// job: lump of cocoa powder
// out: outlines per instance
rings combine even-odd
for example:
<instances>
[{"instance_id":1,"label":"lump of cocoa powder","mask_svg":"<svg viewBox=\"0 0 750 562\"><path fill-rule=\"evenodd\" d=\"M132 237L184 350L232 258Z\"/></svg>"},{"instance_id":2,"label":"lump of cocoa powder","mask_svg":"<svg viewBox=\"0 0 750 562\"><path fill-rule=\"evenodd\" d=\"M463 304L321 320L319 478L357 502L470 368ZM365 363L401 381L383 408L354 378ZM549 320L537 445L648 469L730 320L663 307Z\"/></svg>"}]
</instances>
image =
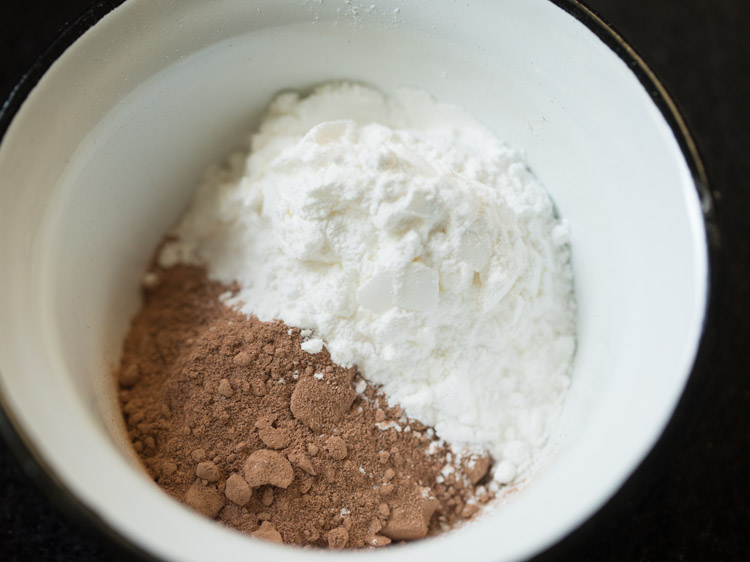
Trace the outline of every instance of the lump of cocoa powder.
<instances>
[{"instance_id":1,"label":"lump of cocoa powder","mask_svg":"<svg viewBox=\"0 0 750 562\"><path fill-rule=\"evenodd\" d=\"M393 540L412 540L426 537L431 518L439 504L429 488L418 486L412 482L407 482L399 491L397 502L387 510L389 514L387 522L382 530L382 534Z\"/></svg>"},{"instance_id":2,"label":"lump of cocoa powder","mask_svg":"<svg viewBox=\"0 0 750 562\"><path fill-rule=\"evenodd\" d=\"M312 372L309 368L296 384L291 399L290 407L294 416L312 430L318 432L334 427L344 414L350 407L356 396L352 383L354 372L350 369L345 369L337 366L333 367L329 366L327 371Z\"/></svg>"},{"instance_id":3,"label":"lump of cocoa powder","mask_svg":"<svg viewBox=\"0 0 750 562\"><path fill-rule=\"evenodd\" d=\"M332 436L327 440L326 448L333 459L338 460L343 460L347 455L347 447L345 441L341 437L337 436Z\"/></svg>"},{"instance_id":4,"label":"lump of cocoa powder","mask_svg":"<svg viewBox=\"0 0 750 562\"><path fill-rule=\"evenodd\" d=\"M292 483L294 476L292 467L288 460L276 451L265 449L261 449L256 451L249 456L244 466L244 477L249 486L256 487L268 484L274 486L281 488L286 488Z\"/></svg>"},{"instance_id":5,"label":"lump of cocoa powder","mask_svg":"<svg viewBox=\"0 0 750 562\"><path fill-rule=\"evenodd\" d=\"M198 483L194 483L187 491L184 498L185 503L196 511L209 518L215 518L224 506L225 502L220 492L214 487L206 487Z\"/></svg>"},{"instance_id":6,"label":"lump of cocoa powder","mask_svg":"<svg viewBox=\"0 0 750 562\"><path fill-rule=\"evenodd\" d=\"M335 550L339 550L345 548L347 544L349 538L349 534L346 528L342 526L343 527L338 527L328 532L327 537L328 545L331 549Z\"/></svg>"},{"instance_id":7,"label":"lump of cocoa powder","mask_svg":"<svg viewBox=\"0 0 750 562\"><path fill-rule=\"evenodd\" d=\"M282 536L271 523L267 521L263 521L257 531L251 533L253 537L259 538L267 540L278 543L282 543Z\"/></svg>"},{"instance_id":8,"label":"lump of cocoa powder","mask_svg":"<svg viewBox=\"0 0 750 562\"><path fill-rule=\"evenodd\" d=\"M197 465L196 470L196 475L200 478L205 480L209 482L214 482L218 481L220 475L219 470L213 462L202 462Z\"/></svg>"},{"instance_id":9,"label":"lump of cocoa powder","mask_svg":"<svg viewBox=\"0 0 750 562\"><path fill-rule=\"evenodd\" d=\"M461 461L417 420L403 420L401 410L369 384L359 396L352 387L357 370L334 365L326 349L312 355L302 350L300 331L278 322L263 322L226 307L218 296L234 289L208 280L203 269L181 266L152 272L158 283L144 285L144 305L132 323L117 376L122 390L120 397L128 435L146 469L163 490L199 513L260 539L334 549L383 547L393 542L423 538L471 518L493 494L476 486L484 478L492 460L479 454Z\"/></svg>"},{"instance_id":10,"label":"lump of cocoa powder","mask_svg":"<svg viewBox=\"0 0 750 562\"><path fill-rule=\"evenodd\" d=\"M294 451L288 454L288 458L294 465L310 475L316 476L317 474L311 461L304 453Z\"/></svg>"},{"instance_id":11,"label":"lump of cocoa powder","mask_svg":"<svg viewBox=\"0 0 750 562\"><path fill-rule=\"evenodd\" d=\"M252 489L244 479L238 474L235 473L230 475L226 482L225 494L228 499L239 506L243 506L246 505L252 496Z\"/></svg>"},{"instance_id":12,"label":"lump of cocoa powder","mask_svg":"<svg viewBox=\"0 0 750 562\"><path fill-rule=\"evenodd\" d=\"M476 484L481 480L482 480L489 470L491 463L491 459L489 455L477 455L475 454L470 456L464 461L463 466L467 476L472 484Z\"/></svg>"}]
</instances>

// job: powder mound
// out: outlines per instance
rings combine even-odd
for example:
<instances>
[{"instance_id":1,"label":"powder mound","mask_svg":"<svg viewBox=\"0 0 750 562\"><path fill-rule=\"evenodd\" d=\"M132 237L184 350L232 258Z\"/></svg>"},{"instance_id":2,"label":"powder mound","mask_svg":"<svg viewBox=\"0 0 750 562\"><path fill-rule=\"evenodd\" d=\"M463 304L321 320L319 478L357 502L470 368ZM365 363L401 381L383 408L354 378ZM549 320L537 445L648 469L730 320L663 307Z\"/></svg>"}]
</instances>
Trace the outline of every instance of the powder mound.
<instances>
[{"instance_id":1,"label":"powder mound","mask_svg":"<svg viewBox=\"0 0 750 562\"><path fill-rule=\"evenodd\" d=\"M324 84L307 96L286 92L274 99L252 140L250 153L233 155L226 168L212 168L189 210L158 257L163 266L183 263L207 267L210 278L237 285L238 291L226 301L247 314L311 331L299 344L309 354L328 353L337 365L354 365L409 415L433 427L444 438L465 451L489 451L518 480L535 462L555 426L567 388L575 347L575 314L568 226L557 217L552 201L519 152L509 148L466 112L437 102L425 93L405 89L390 97L355 83ZM292 412L316 432L332 427L350 402L345 395L335 404L333 388L314 405L295 395ZM303 397L318 396L327 382L305 377L298 388ZM323 406L329 409L318 417L315 412Z\"/></svg>"},{"instance_id":2,"label":"powder mound","mask_svg":"<svg viewBox=\"0 0 750 562\"><path fill-rule=\"evenodd\" d=\"M494 497L484 486L471 484L477 474L425 425L406 416L354 370L335 366L325 349L313 355L301 349L302 333L279 322L263 322L227 307L218 296L234 289L208 280L203 269L179 266L150 271L160 282L144 288L144 303L128 334L118 375L137 365L139 376L134 384L121 382L119 394L130 440L149 474L165 491L199 513L258 538L297 545L339 549L372 548L440 533L476 516L477 508ZM320 405L321 412L311 410L304 401ZM476 471L479 458L470 465Z\"/></svg>"}]
</instances>

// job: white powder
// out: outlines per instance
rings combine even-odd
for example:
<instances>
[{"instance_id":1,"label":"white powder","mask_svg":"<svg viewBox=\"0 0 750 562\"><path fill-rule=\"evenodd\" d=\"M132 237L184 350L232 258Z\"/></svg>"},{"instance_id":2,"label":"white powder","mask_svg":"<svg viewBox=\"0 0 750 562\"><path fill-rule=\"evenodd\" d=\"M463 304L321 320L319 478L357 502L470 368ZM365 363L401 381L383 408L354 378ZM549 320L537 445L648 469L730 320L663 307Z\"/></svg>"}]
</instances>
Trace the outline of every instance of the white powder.
<instances>
[{"instance_id":1,"label":"white powder","mask_svg":"<svg viewBox=\"0 0 750 562\"><path fill-rule=\"evenodd\" d=\"M211 277L226 282L238 281L242 290L229 303L265 321L276 319L306 329L304 349L315 354L321 337L335 362L356 366L409 415L435 427L438 435L460 449L489 450L501 468L500 479L509 482L528 469L552 430L567 388L575 344L575 313L566 224L555 218L552 202L517 152L507 147L461 109L439 104L423 93L405 89L392 99L358 84L328 84L306 98L289 92L275 98L252 141L250 154L235 154L227 167L211 170L194 203L173 233L180 239L165 246L159 259L165 267L181 261L206 266Z\"/></svg>"},{"instance_id":2,"label":"white powder","mask_svg":"<svg viewBox=\"0 0 750 562\"><path fill-rule=\"evenodd\" d=\"M316 354L322 351L324 344L323 340L320 338L312 338L302 342L301 347L304 351L312 354Z\"/></svg>"}]
</instances>

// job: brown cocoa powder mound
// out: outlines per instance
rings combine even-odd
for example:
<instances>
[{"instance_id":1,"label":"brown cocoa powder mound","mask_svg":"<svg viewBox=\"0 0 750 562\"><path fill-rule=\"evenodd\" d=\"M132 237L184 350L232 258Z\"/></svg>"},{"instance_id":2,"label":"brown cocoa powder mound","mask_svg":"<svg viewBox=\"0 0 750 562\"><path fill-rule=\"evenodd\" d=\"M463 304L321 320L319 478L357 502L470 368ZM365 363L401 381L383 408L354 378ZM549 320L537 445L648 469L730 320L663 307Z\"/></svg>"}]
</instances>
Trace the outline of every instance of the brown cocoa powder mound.
<instances>
[{"instance_id":1,"label":"brown cocoa powder mound","mask_svg":"<svg viewBox=\"0 0 750 562\"><path fill-rule=\"evenodd\" d=\"M369 384L360 395L353 390L353 382L362 380L356 370L335 365L326 350L313 355L301 350L302 334L280 322L265 323L224 306L218 296L234 289L208 280L201 268L177 266L168 270L155 269L144 278L144 303L127 336L119 372L121 404L129 436L148 473L170 495L208 517L253 536L296 545L339 548L373 547L439 533L475 516L478 506L493 497L480 485L489 466L489 457L480 457L462 465L425 425L403 417L399 406L390 407L385 397Z\"/></svg>"}]
</instances>

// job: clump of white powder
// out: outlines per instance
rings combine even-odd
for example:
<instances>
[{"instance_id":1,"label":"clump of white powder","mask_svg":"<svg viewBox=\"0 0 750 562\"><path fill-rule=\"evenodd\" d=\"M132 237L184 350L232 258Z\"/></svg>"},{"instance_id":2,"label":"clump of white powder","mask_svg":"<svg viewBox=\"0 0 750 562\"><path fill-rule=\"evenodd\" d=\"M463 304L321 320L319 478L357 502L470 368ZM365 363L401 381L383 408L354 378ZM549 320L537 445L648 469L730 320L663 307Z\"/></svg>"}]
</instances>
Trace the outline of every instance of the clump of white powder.
<instances>
[{"instance_id":1,"label":"clump of white powder","mask_svg":"<svg viewBox=\"0 0 750 562\"><path fill-rule=\"evenodd\" d=\"M460 450L489 451L496 461L498 482L511 482L529 468L551 432L567 388L575 344L575 312L566 225L556 218L551 200L518 153L503 144L463 110L437 103L426 94L405 89L392 98L358 84L327 84L305 97L290 92L279 95L271 104L246 154L233 156L228 167L214 169L199 190L193 206L175 229L176 241L165 245L159 259L165 267L181 262L206 266L211 277L227 283L237 281L242 289L229 303L265 321L280 319L315 336L303 345L312 354L324 343L336 363L355 366L412 417L434 427L439 436Z\"/></svg>"}]
</instances>

